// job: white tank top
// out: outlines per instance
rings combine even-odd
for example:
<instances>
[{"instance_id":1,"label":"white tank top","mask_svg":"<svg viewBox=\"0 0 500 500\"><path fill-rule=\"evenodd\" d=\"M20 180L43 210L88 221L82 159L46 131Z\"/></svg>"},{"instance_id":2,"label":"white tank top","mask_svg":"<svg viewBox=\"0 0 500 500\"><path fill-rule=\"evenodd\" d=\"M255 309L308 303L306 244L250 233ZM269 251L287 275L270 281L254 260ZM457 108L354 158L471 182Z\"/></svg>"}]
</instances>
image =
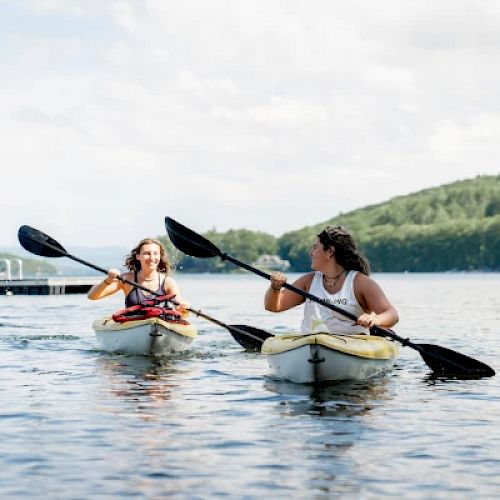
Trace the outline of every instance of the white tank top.
<instances>
[{"instance_id":1,"label":"white tank top","mask_svg":"<svg viewBox=\"0 0 500 500\"><path fill-rule=\"evenodd\" d=\"M355 324L353 320L308 299L306 299L304 306L304 315L301 327L301 333L307 333L323 331L338 334L369 334L369 329L363 327ZM349 312L357 317L364 313L354 293L354 281L357 271L348 271L342 287L336 294L329 294L323 285L323 274L316 270L311 284L309 292L318 297Z\"/></svg>"}]
</instances>

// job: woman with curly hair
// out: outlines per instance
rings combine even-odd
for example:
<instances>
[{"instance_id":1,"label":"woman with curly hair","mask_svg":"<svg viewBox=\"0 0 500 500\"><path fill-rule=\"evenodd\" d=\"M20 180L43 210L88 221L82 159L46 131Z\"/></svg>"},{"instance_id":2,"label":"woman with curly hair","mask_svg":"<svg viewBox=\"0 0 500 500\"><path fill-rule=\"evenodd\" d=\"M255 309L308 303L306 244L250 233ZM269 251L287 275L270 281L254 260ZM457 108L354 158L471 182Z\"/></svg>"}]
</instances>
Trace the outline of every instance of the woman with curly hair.
<instances>
[{"instance_id":1,"label":"woman with curly hair","mask_svg":"<svg viewBox=\"0 0 500 500\"><path fill-rule=\"evenodd\" d=\"M343 226L327 226L317 237L310 251L312 272L302 276L293 283L294 286L335 305L357 316L357 321L353 324L352 320L323 306L287 289L281 289L288 278L284 273L276 272L271 275L271 284L266 292L264 301L266 310L277 312L285 311L305 302L301 331L305 333L324 331L337 334L368 334L371 327L378 326L389 328L395 325L399 319L397 311L391 304L378 284L369 277L370 267L365 257L358 251L354 239Z\"/></svg>"},{"instance_id":2,"label":"woman with curly hair","mask_svg":"<svg viewBox=\"0 0 500 500\"><path fill-rule=\"evenodd\" d=\"M109 296L121 290L125 295L125 307L142 304L146 301L154 298L155 294L175 296L175 301L180 304L179 309L184 310L190 305L180 297L178 285L169 275L171 266L164 247L160 241L152 238L147 238L140 241L125 259L125 266L129 271L124 273L122 277L149 289L152 293L150 294L119 279L120 271L116 269L110 269L105 279L90 289L87 295L90 300L97 300Z\"/></svg>"}]
</instances>

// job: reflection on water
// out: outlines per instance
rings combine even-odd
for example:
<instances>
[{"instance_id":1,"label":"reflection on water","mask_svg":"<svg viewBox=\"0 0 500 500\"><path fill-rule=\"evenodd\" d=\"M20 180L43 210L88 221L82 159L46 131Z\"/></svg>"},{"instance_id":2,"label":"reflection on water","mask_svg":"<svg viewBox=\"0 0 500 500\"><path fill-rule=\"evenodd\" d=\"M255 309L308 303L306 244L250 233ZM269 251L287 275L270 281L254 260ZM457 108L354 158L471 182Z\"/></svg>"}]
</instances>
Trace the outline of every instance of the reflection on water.
<instances>
[{"instance_id":1,"label":"reflection on water","mask_svg":"<svg viewBox=\"0 0 500 500\"><path fill-rule=\"evenodd\" d=\"M298 384L266 378L264 388L268 391L281 396L275 409L280 418L280 426L274 426L273 431L280 436L281 443L275 445L275 463L293 463L295 472L293 479L288 479L288 483L298 488L300 483L305 484L320 497L324 496L328 498L341 495L358 495L363 489L357 481L353 480L358 474L356 463L352 461L352 454L370 432L370 413L391 398L388 394L389 379L385 377L365 382L336 382L313 385ZM301 464L305 465L305 471L300 471Z\"/></svg>"},{"instance_id":2,"label":"reflection on water","mask_svg":"<svg viewBox=\"0 0 500 500\"><path fill-rule=\"evenodd\" d=\"M135 410L147 420L155 419L156 413L154 407L161 407L162 403L170 399L178 389L181 377L188 377L193 375L195 370L184 367L181 369L178 364L178 358L168 357L126 356L103 354L98 359L97 364L100 374L102 389L108 391L123 402L135 404Z\"/></svg>"},{"instance_id":3,"label":"reflection on water","mask_svg":"<svg viewBox=\"0 0 500 500\"><path fill-rule=\"evenodd\" d=\"M368 381L337 382L309 385L280 381L267 377L264 386L267 390L288 397L280 403L283 412L289 415L304 414L322 416L360 416L372 409L378 400L384 399L386 393L387 379L381 378ZM300 396L299 398L293 396Z\"/></svg>"},{"instance_id":4,"label":"reflection on water","mask_svg":"<svg viewBox=\"0 0 500 500\"><path fill-rule=\"evenodd\" d=\"M132 356L113 354L102 354L97 360L97 364L103 375L110 376L116 376L141 379L158 380L176 371L176 357L170 357Z\"/></svg>"}]
</instances>

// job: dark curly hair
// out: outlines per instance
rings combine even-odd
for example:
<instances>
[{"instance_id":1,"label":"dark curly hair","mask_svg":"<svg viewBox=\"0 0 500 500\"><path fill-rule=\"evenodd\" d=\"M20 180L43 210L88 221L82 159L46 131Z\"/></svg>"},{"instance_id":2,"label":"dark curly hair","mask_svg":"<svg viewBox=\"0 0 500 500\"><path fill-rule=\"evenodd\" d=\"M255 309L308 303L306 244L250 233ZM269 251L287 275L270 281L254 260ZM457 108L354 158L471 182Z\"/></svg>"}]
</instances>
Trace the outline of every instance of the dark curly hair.
<instances>
[{"instance_id":1,"label":"dark curly hair","mask_svg":"<svg viewBox=\"0 0 500 500\"><path fill-rule=\"evenodd\" d=\"M370 275L370 266L368 261L356 247L356 244L353 238L346 228L342 226L327 226L321 233L317 235L325 251L331 249L335 252L335 256L338 263L347 270L354 270L359 271L366 275Z\"/></svg>"},{"instance_id":2,"label":"dark curly hair","mask_svg":"<svg viewBox=\"0 0 500 500\"><path fill-rule=\"evenodd\" d=\"M158 271L168 274L171 268L171 265L169 261L167 256L166 251L163 245L159 240L151 238L145 238L139 242L137 246L132 250L125 260L125 267L132 271L140 271L141 267L140 263L136 258L140 253L141 249L144 245L151 244L156 244L160 249L160 261L158 265Z\"/></svg>"}]
</instances>

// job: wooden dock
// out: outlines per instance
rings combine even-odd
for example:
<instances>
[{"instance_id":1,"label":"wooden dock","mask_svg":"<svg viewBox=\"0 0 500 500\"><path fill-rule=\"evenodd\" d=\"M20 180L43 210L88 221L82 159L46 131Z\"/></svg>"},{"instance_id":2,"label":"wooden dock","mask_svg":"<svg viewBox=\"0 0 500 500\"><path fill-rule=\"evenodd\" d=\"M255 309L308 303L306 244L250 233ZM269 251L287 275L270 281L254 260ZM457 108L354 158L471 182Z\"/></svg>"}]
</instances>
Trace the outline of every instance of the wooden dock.
<instances>
[{"instance_id":1,"label":"wooden dock","mask_svg":"<svg viewBox=\"0 0 500 500\"><path fill-rule=\"evenodd\" d=\"M102 277L61 277L59 278L41 278L13 280L0 279L0 295L54 295L77 294L85 294L94 285L102 281Z\"/></svg>"}]
</instances>

